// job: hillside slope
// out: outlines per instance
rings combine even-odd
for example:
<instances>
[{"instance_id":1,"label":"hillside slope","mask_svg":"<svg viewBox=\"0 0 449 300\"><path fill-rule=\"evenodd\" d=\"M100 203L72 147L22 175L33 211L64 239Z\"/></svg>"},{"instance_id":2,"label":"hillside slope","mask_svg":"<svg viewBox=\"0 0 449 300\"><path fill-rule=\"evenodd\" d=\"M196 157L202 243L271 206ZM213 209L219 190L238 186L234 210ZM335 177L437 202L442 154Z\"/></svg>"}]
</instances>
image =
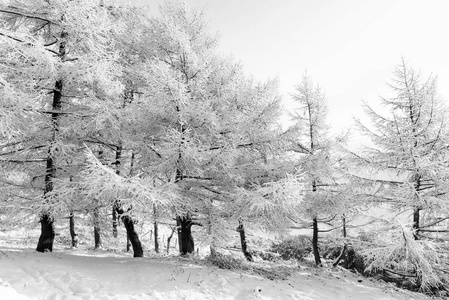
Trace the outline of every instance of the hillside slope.
<instances>
[{"instance_id":1,"label":"hillside slope","mask_svg":"<svg viewBox=\"0 0 449 300\"><path fill-rule=\"evenodd\" d=\"M423 295L399 290L387 284L383 284L359 277L345 270L325 268L321 269L301 267L286 280L273 281L262 277L238 271L232 271L219 269L201 260L176 257L142 258L132 258L129 253L73 249L56 248L54 253L37 253L29 245L25 247L8 239L3 233L0 237L0 299L102 299L106 300L119 299L190 299L293 299L297 300L340 299L375 300L412 299L419 300L430 299Z\"/></svg>"}]
</instances>

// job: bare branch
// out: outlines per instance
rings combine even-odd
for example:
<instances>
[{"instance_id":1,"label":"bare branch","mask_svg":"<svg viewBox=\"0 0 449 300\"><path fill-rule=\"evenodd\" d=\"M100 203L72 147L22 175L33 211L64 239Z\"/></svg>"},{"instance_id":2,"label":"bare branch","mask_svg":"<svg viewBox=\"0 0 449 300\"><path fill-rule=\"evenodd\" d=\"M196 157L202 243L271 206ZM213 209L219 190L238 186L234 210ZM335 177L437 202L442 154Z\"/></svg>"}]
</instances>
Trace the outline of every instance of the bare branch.
<instances>
[{"instance_id":1,"label":"bare branch","mask_svg":"<svg viewBox=\"0 0 449 300\"><path fill-rule=\"evenodd\" d=\"M0 12L4 13L11 14L19 16L26 18L39 20L50 23L55 25L60 26L60 23L47 19L41 16L32 15L15 11L0 9Z\"/></svg>"},{"instance_id":2,"label":"bare branch","mask_svg":"<svg viewBox=\"0 0 449 300\"><path fill-rule=\"evenodd\" d=\"M434 226L437 224L446 220L449 219L449 217L445 217L445 218L440 219L434 222L421 226L420 225L420 229L429 227Z\"/></svg>"}]
</instances>

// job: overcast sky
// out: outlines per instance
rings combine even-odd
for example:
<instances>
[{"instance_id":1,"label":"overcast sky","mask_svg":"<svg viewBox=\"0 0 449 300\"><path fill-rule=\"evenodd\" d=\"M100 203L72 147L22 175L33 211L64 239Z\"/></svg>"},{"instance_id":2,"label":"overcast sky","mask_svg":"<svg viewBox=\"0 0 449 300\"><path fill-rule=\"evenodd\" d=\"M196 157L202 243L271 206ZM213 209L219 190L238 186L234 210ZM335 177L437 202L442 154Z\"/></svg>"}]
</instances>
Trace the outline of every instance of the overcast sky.
<instances>
[{"instance_id":1,"label":"overcast sky","mask_svg":"<svg viewBox=\"0 0 449 300\"><path fill-rule=\"evenodd\" d=\"M376 102L379 96L389 96L386 84L392 76L395 66L401 63L402 56L412 66L426 74L435 73L439 79L439 90L443 97L449 98L449 20L448 13L449 1L389 0L191 0L187 0L188 7L203 9L213 32L218 32L220 36L220 51L233 54L235 58L243 64L248 73L261 80L276 77L280 80L280 89L286 106L289 107L290 95L306 70L313 80L319 84L325 92L329 105L329 120L334 131L338 131L351 124L353 116L360 116L360 105L362 100L372 103ZM133 3L147 4L156 9L160 0L138 0Z\"/></svg>"}]
</instances>

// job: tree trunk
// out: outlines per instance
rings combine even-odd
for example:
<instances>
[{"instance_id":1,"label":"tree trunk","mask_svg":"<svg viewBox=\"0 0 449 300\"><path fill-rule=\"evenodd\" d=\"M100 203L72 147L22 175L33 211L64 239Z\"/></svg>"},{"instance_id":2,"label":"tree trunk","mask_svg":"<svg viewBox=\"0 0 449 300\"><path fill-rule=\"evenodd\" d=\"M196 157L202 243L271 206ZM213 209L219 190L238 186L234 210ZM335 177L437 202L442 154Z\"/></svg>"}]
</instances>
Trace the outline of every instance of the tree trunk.
<instances>
[{"instance_id":1,"label":"tree trunk","mask_svg":"<svg viewBox=\"0 0 449 300\"><path fill-rule=\"evenodd\" d=\"M143 248L140 240L138 234L135 229L135 225L136 221L133 220L131 216L127 215L123 215L125 213L124 212L123 208L117 208L117 213L118 215L122 215L121 219L123 223L127 233L127 237L131 243L131 245L133 249L134 257L143 257Z\"/></svg>"},{"instance_id":2,"label":"tree trunk","mask_svg":"<svg viewBox=\"0 0 449 300\"><path fill-rule=\"evenodd\" d=\"M154 244L156 253L159 253L159 237L158 232L159 234L158 228L158 224L157 219L158 221L158 216L157 209L155 204L153 204L154 225Z\"/></svg>"},{"instance_id":3,"label":"tree trunk","mask_svg":"<svg viewBox=\"0 0 449 300\"><path fill-rule=\"evenodd\" d=\"M112 212L112 229L113 237L116 238L118 237L117 223L117 219L116 206L117 206L116 202L113 203Z\"/></svg>"},{"instance_id":4,"label":"tree trunk","mask_svg":"<svg viewBox=\"0 0 449 300\"><path fill-rule=\"evenodd\" d=\"M181 255L185 255L190 254L194 252L194 242L193 237L191 233L192 220L190 216L187 215L182 217L178 216L177 218L178 232L179 247L180 253Z\"/></svg>"},{"instance_id":5,"label":"tree trunk","mask_svg":"<svg viewBox=\"0 0 449 300\"><path fill-rule=\"evenodd\" d=\"M173 227L170 236L168 236L167 241L167 254L169 254L170 243L176 229L176 227Z\"/></svg>"},{"instance_id":6,"label":"tree trunk","mask_svg":"<svg viewBox=\"0 0 449 300\"><path fill-rule=\"evenodd\" d=\"M99 208L97 207L95 207L93 212L94 226L94 249L98 249L102 247L101 236L100 224L99 217Z\"/></svg>"},{"instance_id":7,"label":"tree trunk","mask_svg":"<svg viewBox=\"0 0 449 300\"><path fill-rule=\"evenodd\" d=\"M41 232L36 250L36 251L41 252L49 251L52 252L55 235L54 222L52 217L49 211L42 213L40 217L41 228ZM56 176L56 166L53 159L52 155L49 150L46 167L47 166L45 178L45 186L44 197L47 198L48 194L53 191L53 180ZM57 118L53 121L57 123Z\"/></svg>"},{"instance_id":8,"label":"tree trunk","mask_svg":"<svg viewBox=\"0 0 449 300\"><path fill-rule=\"evenodd\" d=\"M344 256L346 251L347 246L345 243L344 245L340 253L340 254L334 262L333 265L333 267L336 267Z\"/></svg>"},{"instance_id":9,"label":"tree trunk","mask_svg":"<svg viewBox=\"0 0 449 300\"><path fill-rule=\"evenodd\" d=\"M117 224L118 226L117 217L117 209L118 209L120 205L118 201L114 201L112 209L112 227L113 237L116 238L118 237ZM120 142L116 149L115 166L116 169L115 172L118 176L120 173L120 168L122 152L122 146Z\"/></svg>"},{"instance_id":10,"label":"tree trunk","mask_svg":"<svg viewBox=\"0 0 449 300\"><path fill-rule=\"evenodd\" d=\"M418 231L419 233L420 223L420 209L417 207L415 207L413 213L413 236L415 240L419 240Z\"/></svg>"},{"instance_id":11,"label":"tree trunk","mask_svg":"<svg viewBox=\"0 0 449 300\"><path fill-rule=\"evenodd\" d=\"M71 212L69 218L69 224L71 239L71 245L74 249L75 248L78 246L78 240L79 242L78 236L75 231L75 227L74 216L73 212Z\"/></svg>"},{"instance_id":12,"label":"tree trunk","mask_svg":"<svg viewBox=\"0 0 449 300\"><path fill-rule=\"evenodd\" d=\"M93 201L94 208L93 211L93 217L94 237L94 249L97 249L102 247L101 234L99 215L99 200L94 198ZM101 148L98 152L98 157L101 162L104 163L104 153L102 149Z\"/></svg>"},{"instance_id":13,"label":"tree trunk","mask_svg":"<svg viewBox=\"0 0 449 300\"><path fill-rule=\"evenodd\" d=\"M126 247L126 251L129 252L131 248L132 245L131 244L130 238L127 232L127 238Z\"/></svg>"},{"instance_id":14,"label":"tree trunk","mask_svg":"<svg viewBox=\"0 0 449 300\"><path fill-rule=\"evenodd\" d=\"M316 265L321 266L322 265L319 253L318 240L319 231L318 228L318 221L316 215L313 219L313 229L312 244L312 248ZM312 181L312 191L315 192L317 191L316 181ZM311 142L311 149L313 149L313 142Z\"/></svg>"},{"instance_id":15,"label":"tree trunk","mask_svg":"<svg viewBox=\"0 0 449 300\"><path fill-rule=\"evenodd\" d=\"M214 245L210 245L210 256L211 258L215 258L217 256L217 252L215 247Z\"/></svg>"},{"instance_id":16,"label":"tree trunk","mask_svg":"<svg viewBox=\"0 0 449 300\"><path fill-rule=\"evenodd\" d=\"M130 216L126 215L121 217L122 220L124 224L126 231L127 231L127 235L131 243L133 249L134 257L143 257L143 248L137 232L136 233L135 226L134 227L135 222Z\"/></svg>"},{"instance_id":17,"label":"tree trunk","mask_svg":"<svg viewBox=\"0 0 449 300\"><path fill-rule=\"evenodd\" d=\"M122 215L121 219L124 224L127 234L127 251L129 251L129 241L133 249L134 257L143 257L143 248L141 242L135 229L134 224L137 222L133 220L131 216L127 215L123 215L124 211L119 201L115 200L113 206L113 233L114 237L117 237L117 220L119 215ZM120 168L122 152L122 146L121 141L116 149L116 162L115 160L116 170L115 172L118 176L120 173ZM132 171L132 164L131 166L131 173ZM133 160L131 163L133 164Z\"/></svg>"},{"instance_id":18,"label":"tree trunk","mask_svg":"<svg viewBox=\"0 0 449 300\"><path fill-rule=\"evenodd\" d=\"M413 226L412 224L413 232L413 236L415 240L419 239L418 233L420 228L420 207L417 205L414 206L413 215ZM421 176L417 174L415 176L415 190L417 195L418 195L421 187ZM415 147L417 143L417 141L416 140L415 143Z\"/></svg>"},{"instance_id":19,"label":"tree trunk","mask_svg":"<svg viewBox=\"0 0 449 300\"><path fill-rule=\"evenodd\" d=\"M344 256L345 258L345 253L347 249L347 245L346 242L345 242L341 251L339 255L335 261L334 260L333 267L336 267L339 263ZM342 233L344 238L348 237L347 236L346 225L346 219L344 214L343 213L342 220Z\"/></svg>"},{"instance_id":20,"label":"tree trunk","mask_svg":"<svg viewBox=\"0 0 449 300\"><path fill-rule=\"evenodd\" d=\"M39 252L52 251L55 234L53 219L49 211L41 213L40 219L41 227L41 233L36 250ZM58 111L60 111L62 107L62 97L63 81L60 79L55 82L55 86L53 91L52 108L53 112L51 115L53 134L51 144L56 141L59 128L60 115ZM56 178L56 164L54 158L55 150L50 150L50 146L49 148L46 161L46 168L44 180L45 187L44 196L45 197L54 190L53 179ZM66 49L66 45L65 38L67 34L63 31L61 34L61 39L58 56L62 59L65 57Z\"/></svg>"},{"instance_id":21,"label":"tree trunk","mask_svg":"<svg viewBox=\"0 0 449 300\"><path fill-rule=\"evenodd\" d=\"M314 218L313 219L313 228L312 247L316 265L319 266L323 265L322 264L319 253L318 240L318 232L319 234L318 227L318 222L316 217Z\"/></svg>"},{"instance_id":22,"label":"tree trunk","mask_svg":"<svg viewBox=\"0 0 449 300\"><path fill-rule=\"evenodd\" d=\"M53 221L49 215L50 214L43 214L40 219L41 227L41 233L36 250L36 251L41 252L49 251L52 252L54 237L55 239L55 234Z\"/></svg>"},{"instance_id":23,"label":"tree trunk","mask_svg":"<svg viewBox=\"0 0 449 300\"><path fill-rule=\"evenodd\" d=\"M100 227L94 227L94 249L98 249L102 247L101 236Z\"/></svg>"},{"instance_id":24,"label":"tree trunk","mask_svg":"<svg viewBox=\"0 0 449 300\"><path fill-rule=\"evenodd\" d=\"M159 253L159 243L158 238L159 240L158 231L158 222L156 221L154 221L154 240L155 252L158 253Z\"/></svg>"},{"instance_id":25,"label":"tree trunk","mask_svg":"<svg viewBox=\"0 0 449 300\"><path fill-rule=\"evenodd\" d=\"M237 231L240 233L241 247L243 253L245 257L248 261L252 262L253 260L252 254L248 251L247 246L246 235L244 227L242 222L240 220L239 222L239 226L237 227Z\"/></svg>"}]
</instances>

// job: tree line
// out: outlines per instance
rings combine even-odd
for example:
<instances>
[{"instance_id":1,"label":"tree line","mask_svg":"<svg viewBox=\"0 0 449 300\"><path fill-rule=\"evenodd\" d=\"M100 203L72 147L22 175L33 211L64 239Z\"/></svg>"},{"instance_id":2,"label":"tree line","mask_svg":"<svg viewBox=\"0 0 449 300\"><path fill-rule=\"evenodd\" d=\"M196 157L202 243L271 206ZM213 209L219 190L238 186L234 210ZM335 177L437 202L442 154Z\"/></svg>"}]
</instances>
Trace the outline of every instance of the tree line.
<instances>
[{"instance_id":1,"label":"tree line","mask_svg":"<svg viewBox=\"0 0 449 300\"><path fill-rule=\"evenodd\" d=\"M380 99L384 107L379 111L365 104L368 121L357 120L358 133L371 137L371 147L351 151L345 144L346 137L331 136L326 118L327 107L325 93L305 74L292 95L297 107L291 113L291 124L286 130L280 120L282 109L276 79L259 82L245 75L240 64L217 51L218 39L210 32L202 12L189 10L183 2L166 2L155 16L145 8L121 5L111 1L65 0L56 2L42 0L30 1L22 0L0 6L0 165L0 213L9 224L40 223L41 231L36 251L53 251L56 219L69 218L72 246L78 243L74 215L88 216L94 229L95 247L100 247L103 224L110 224L113 236L117 238L117 224L123 222L135 257L143 257L143 249L135 225L140 218L151 217L156 237L160 222L174 222L176 226L181 254L193 253L195 247L192 228L201 233L214 256L238 228L243 254L250 262L253 258L246 244L245 229L254 227L283 234L294 228L312 228L312 251L317 265L321 265L320 240L325 232L337 232L344 250L351 246L364 255L368 270L410 276L423 290L444 288L448 281L447 161L448 151L446 104L438 95L435 77L426 79L403 62L398 66L390 85L395 97ZM370 224L357 229L356 220L362 217ZM368 212L377 210L388 211L380 216Z\"/></svg>"}]
</instances>

